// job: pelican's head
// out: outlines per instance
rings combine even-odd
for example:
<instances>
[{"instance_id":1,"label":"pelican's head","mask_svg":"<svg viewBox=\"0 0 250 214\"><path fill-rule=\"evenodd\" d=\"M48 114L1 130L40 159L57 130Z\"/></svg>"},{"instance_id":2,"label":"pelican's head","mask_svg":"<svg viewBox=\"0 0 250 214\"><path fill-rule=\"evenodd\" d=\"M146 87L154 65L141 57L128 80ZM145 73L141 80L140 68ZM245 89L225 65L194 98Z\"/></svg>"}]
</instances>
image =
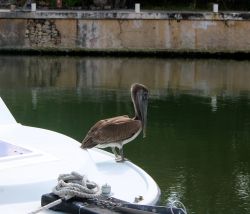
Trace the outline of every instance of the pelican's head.
<instances>
[{"instance_id":1,"label":"pelican's head","mask_svg":"<svg viewBox=\"0 0 250 214\"><path fill-rule=\"evenodd\" d=\"M135 113L135 117L140 120L142 124L143 136L144 137L146 137L146 133L147 117L148 96L148 92L149 94L147 87L143 85L138 83L134 83L131 87L131 97L134 105Z\"/></svg>"}]
</instances>

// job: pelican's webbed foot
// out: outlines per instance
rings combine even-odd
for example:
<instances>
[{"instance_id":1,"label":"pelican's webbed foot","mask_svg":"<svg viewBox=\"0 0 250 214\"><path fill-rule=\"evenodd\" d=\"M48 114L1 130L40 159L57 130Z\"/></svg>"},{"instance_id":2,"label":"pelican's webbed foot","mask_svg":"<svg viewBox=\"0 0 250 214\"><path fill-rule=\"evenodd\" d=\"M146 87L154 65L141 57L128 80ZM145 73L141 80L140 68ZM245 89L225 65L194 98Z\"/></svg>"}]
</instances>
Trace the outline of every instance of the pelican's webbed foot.
<instances>
[{"instance_id":1,"label":"pelican's webbed foot","mask_svg":"<svg viewBox=\"0 0 250 214\"><path fill-rule=\"evenodd\" d=\"M115 148L116 147L112 147L112 152L114 153L115 157L115 161L120 163L129 160L125 158L124 159L123 148L120 148L119 151L120 155L119 153L119 156Z\"/></svg>"},{"instance_id":2,"label":"pelican's webbed foot","mask_svg":"<svg viewBox=\"0 0 250 214\"><path fill-rule=\"evenodd\" d=\"M124 159L123 148L120 148L119 151L120 155L116 157L115 161L116 159L116 162L121 162L119 163L129 160L125 158Z\"/></svg>"},{"instance_id":3,"label":"pelican's webbed foot","mask_svg":"<svg viewBox=\"0 0 250 214\"><path fill-rule=\"evenodd\" d=\"M128 159L120 156L116 158L115 159L116 162L121 163L127 161L128 161Z\"/></svg>"}]
</instances>

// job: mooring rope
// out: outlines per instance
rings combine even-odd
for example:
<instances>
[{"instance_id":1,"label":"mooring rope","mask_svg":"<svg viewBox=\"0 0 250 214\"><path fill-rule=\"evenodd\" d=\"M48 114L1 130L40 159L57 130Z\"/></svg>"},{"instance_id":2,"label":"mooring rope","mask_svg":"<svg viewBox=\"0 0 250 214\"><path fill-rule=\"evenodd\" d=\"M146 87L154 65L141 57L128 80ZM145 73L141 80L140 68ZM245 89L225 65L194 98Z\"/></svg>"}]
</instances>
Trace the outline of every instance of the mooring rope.
<instances>
[{"instance_id":1,"label":"mooring rope","mask_svg":"<svg viewBox=\"0 0 250 214\"><path fill-rule=\"evenodd\" d=\"M71 174L63 174L58 177L58 185L53 189L53 193L57 195L62 198L66 198L65 199L74 197L87 198L94 198L100 195L101 194L101 190L99 186L94 182L89 181L85 175L80 175L80 174L76 172L72 172Z\"/></svg>"},{"instance_id":2,"label":"mooring rope","mask_svg":"<svg viewBox=\"0 0 250 214\"><path fill-rule=\"evenodd\" d=\"M58 185L53 188L52 192L60 197L61 198L40 208L34 211L29 213L30 214L35 214L44 210L55 206L61 203L63 199L67 200L73 197L88 198L95 198L101 194L101 190L99 186L99 185L92 181L89 181L85 175L82 175L76 172L71 172L71 174L65 174L59 175L58 180Z\"/></svg>"}]
</instances>

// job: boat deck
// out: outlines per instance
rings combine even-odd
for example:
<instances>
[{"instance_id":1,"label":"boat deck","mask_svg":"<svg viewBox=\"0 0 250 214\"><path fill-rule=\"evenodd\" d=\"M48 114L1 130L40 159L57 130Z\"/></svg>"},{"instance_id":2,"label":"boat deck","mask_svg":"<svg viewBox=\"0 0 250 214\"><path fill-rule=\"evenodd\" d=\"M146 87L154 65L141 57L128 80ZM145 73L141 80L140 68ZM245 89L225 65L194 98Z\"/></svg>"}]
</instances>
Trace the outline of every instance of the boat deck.
<instances>
[{"instance_id":1,"label":"boat deck","mask_svg":"<svg viewBox=\"0 0 250 214\"><path fill-rule=\"evenodd\" d=\"M155 204L159 199L160 195L160 191L156 183L147 173L137 166L129 161L122 163L115 162L114 155L103 150L97 149L84 150L80 148L80 143L69 137L56 132L44 129L26 126L17 123L11 113L1 114L5 111L8 112L8 109L0 98L0 150L2 150L0 154L0 213L11 214L15 213L26 214L39 208L42 194L51 192L52 188L57 184L58 175L68 173L75 171L81 174L87 175L88 179L97 183L101 186L107 183L111 186L111 193L113 197L133 203L136 197L142 196L142 200L138 204ZM49 213L54 211L44 211L43 213Z\"/></svg>"}]
</instances>

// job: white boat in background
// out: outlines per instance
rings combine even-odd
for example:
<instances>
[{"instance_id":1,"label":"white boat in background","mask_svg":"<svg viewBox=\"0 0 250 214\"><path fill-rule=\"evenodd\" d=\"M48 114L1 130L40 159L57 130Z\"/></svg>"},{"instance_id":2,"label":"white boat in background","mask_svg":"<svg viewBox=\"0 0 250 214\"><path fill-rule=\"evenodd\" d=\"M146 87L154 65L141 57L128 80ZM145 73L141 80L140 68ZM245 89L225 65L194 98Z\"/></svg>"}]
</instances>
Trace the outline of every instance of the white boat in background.
<instances>
[{"instance_id":1,"label":"white boat in background","mask_svg":"<svg viewBox=\"0 0 250 214\"><path fill-rule=\"evenodd\" d=\"M17 123L15 119L1 98L0 99L0 213L7 214L26 214L38 209L41 203L41 195L51 192L53 187L56 186L58 175L75 171L81 174L87 175L88 179L95 182L101 186L107 183L111 186L112 197L133 203L138 196L141 196L138 204L152 205L156 204L160 196L160 191L155 181L143 170L129 161L122 163L115 162L114 155L103 150L97 149L84 150L80 148L79 142L65 135L52 131L40 128L30 127ZM49 210L40 212L43 213L59 213Z\"/></svg>"}]
</instances>

